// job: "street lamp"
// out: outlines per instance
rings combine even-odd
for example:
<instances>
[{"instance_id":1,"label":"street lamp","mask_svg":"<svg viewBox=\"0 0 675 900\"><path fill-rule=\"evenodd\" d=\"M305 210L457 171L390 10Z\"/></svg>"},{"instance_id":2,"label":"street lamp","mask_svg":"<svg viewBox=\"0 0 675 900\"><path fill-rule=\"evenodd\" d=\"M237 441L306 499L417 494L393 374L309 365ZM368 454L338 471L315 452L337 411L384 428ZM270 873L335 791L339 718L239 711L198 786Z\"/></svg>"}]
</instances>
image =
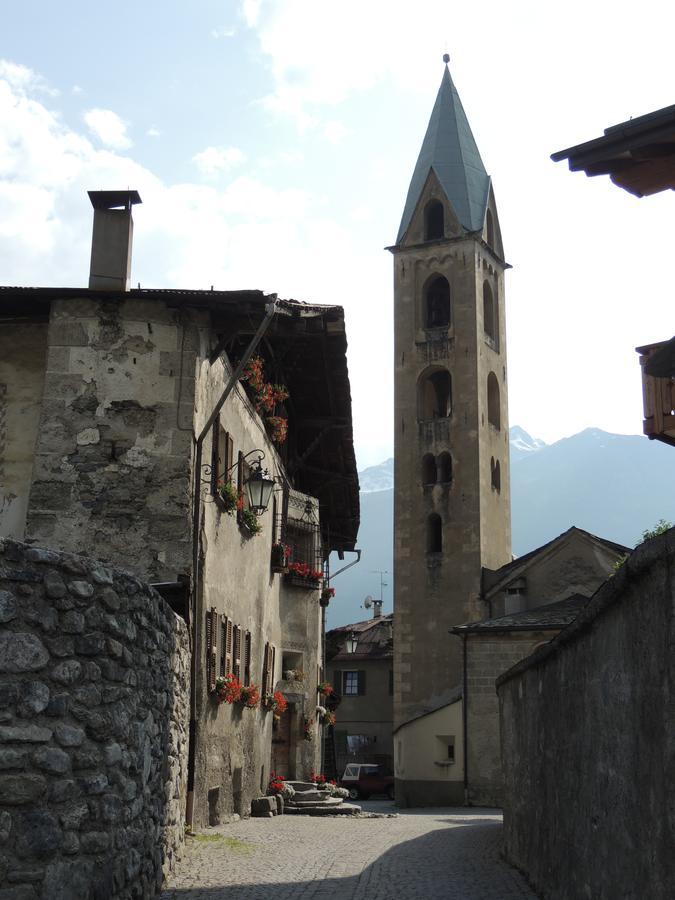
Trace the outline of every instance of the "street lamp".
<instances>
[{"instance_id":1,"label":"street lamp","mask_svg":"<svg viewBox=\"0 0 675 900\"><path fill-rule=\"evenodd\" d=\"M249 476L245 483L249 504L249 508L256 516L260 516L265 512L270 501L275 484L275 479L269 475L268 471L263 469L261 463L262 455L254 462Z\"/></svg>"},{"instance_id":2,"label":"street lamp","mask_svg":"<svg viewBox=\"0 0 675 900\"><path fill-rule=\"evenodd\" d=\"M349 633L344 646L347 653L351 654L355 653L357 648L358 642L358 638L356 633L353 631Z\"/></svg>"}]
</instances>

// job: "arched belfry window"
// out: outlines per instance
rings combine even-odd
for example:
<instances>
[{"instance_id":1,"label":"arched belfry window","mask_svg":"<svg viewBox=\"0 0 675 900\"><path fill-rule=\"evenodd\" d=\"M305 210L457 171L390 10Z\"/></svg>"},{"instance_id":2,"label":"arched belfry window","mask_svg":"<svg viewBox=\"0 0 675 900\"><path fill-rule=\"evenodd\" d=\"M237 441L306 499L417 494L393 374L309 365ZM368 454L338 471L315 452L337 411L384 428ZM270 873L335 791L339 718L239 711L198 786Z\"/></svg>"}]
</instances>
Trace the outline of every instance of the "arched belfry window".
<instances>
[{"instance_id":1,"label":"arched belfry window","mask_svg":"<svg viewBox=\"0 0 675 900\"><path fill-rule=\"evenodd\" d=\"M499 493L501 488L500 465L499 460L495 461L494 456L491 459L491 487Z\"/></svg>"},{"instance_id":2,"label":"arched belfry window","mask_svg":"<svg viewBox=\"0 0 675 900\"><path fill-rule=\"evenodd\" d=\"M439 483L448 484L452 481L452 459L449 452L444 452L439 455L437 462L437 479Z\"/></svg>"},{"instance_id":3,"label":"arched belfry window","mask_svg":"<svg viewBox=\"0 0 675 900\"><path fill-rule=\"evenodd\" d=\"M451 375L446 369L438 368L429 369L420 376L418 384L418 420L426 421L450 416L452 409Z\"/></svg>"},{"instance_id":4,"label":"arched belfry window","mask_svg":"<svg viewBox=\"0 0 675 900\"><path fill-rule=\"evenodd\" d=\"M437 467L435 458L433 454L425 454L422 460L422 481L423 485L432 485L436 483L437 479Z\"/></svg>"},{"instance_id":5,"label":"arched belfry window","mask_svg":"<svg viewBox=\"0 0 675 900\"><path fill-rule=\"evenodd\" d=\"M493 250L495 246L494 241L494 221L492 213L488 207L486 214L486 223L487 243Z\"/></svg>"},{"instance_id":6,"label":"arched belfry window","mask_svg":"<svg viewBox=\"0 0 675 900\"><path fill-rule=\"evenodd\" d=\"M444 237L444 209L442 203L437 200L432 200L425 206L424 217L424 237L425 241L441 239Z\"/></svg>"},{"instance_id":7,"label":"arched belfry window","mask_svg":"<svg viewBox=\"0 0 675 900\"><path fill-rule=\"evenodd\" d=\"M500 431L500 397L498 381L494 372L489 372L487 380L487 400L488 422Z\"/></svg>"},{"instance_id":8,"label":"arched belfry window","mask_svg":"<svg viewBox=\"0 0 675 900\"><path fill-rule=\"evenodd\" d=\"M451 312L450 287L446 278L440 275L431 279L427 284L424 295L424 309L425 327L429 328L440 327L446 327L450 324Z\"/></svg>"},{"instance_id":9,"label":"arched belfry window","mask_svg":"<svg viewBox=\"0 0 675 900\"><path fill-rule=\"evenodd\" d=\"M442 553L443 547L442 522L440 517L437 513L432 513L427 517L426 534L426 553Z\"/></svg>"},{"instance_id":10,"label":"arched belfry window","mask_svg":"<svg viewBox=\"0 0 675 900\"><path fill-rule=\"evenodd\" d=\"M485 336L496 345L497 341L497 323L498 321L496 304L492 290L487 280L483 284L483 323Z\"/></svg>"}]
</instances>

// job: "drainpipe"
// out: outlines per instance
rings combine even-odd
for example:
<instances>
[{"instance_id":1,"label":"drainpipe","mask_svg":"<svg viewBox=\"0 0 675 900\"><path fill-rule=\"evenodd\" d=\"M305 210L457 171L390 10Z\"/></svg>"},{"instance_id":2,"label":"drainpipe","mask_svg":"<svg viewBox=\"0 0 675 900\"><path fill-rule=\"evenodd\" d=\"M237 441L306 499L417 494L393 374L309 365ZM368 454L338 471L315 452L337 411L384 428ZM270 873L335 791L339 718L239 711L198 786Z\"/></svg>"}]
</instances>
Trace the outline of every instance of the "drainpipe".
<instances>
[{"instance_id":1,"label":"drainpipe","mask_svg":"<svg viewBox=\"0 0 675 900\"><path fill-rule=\"evenodd\" d=\"M192 513L192 592L190 608L190 616L192 651L189 739L187 799L186 804L186 823L190 829L193 823L194 801L194 784L197 720L196 716L197 702L197 679L200 658L198 616L200 581L199 556L200 545L199 541L201 506L201 477L203 444L222 408L241 376L246 365L253 354L279 308L279 302L276 298L265 306L265 316L236 368L232 374L220 397L200 433L193 441L194 453Z\"/></svg>"}]
</instances>

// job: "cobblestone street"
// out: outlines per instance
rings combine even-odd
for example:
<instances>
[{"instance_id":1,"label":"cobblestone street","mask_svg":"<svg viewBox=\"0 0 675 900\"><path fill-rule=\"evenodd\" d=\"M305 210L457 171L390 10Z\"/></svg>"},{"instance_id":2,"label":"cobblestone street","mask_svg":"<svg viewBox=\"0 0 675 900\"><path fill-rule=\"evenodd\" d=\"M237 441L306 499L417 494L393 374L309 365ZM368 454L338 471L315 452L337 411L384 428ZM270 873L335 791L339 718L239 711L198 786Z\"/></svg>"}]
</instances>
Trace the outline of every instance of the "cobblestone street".
<instances>
[{"instance_id":1,"label":"cobblestone street","mask_svg":"<svg viewBox=\"0 0 675 900\"><path fill-rule=\"evenodd\" d=\"M162 900L295 900L315 898L342 900L487 900L537 900L519 874L500 859L501 815L498 811L443 808L405 811L393 818L316 818L301 816L284 816L273 819L248 819L208 831L208 835L190 839L176 876L161 896ZM393 804L367 803L363 808L380 812L394 811Z\"/></svg>"}]
</instances>

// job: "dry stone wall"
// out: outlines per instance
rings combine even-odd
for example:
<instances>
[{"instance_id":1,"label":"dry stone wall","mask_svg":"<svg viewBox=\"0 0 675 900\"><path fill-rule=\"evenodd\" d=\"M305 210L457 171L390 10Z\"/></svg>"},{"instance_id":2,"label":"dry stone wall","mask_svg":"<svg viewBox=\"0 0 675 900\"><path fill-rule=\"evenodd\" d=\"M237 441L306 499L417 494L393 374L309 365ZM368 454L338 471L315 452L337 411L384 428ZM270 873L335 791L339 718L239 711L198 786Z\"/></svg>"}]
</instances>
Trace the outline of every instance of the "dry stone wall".
<instances>
[{"instance_id":1,"label":"dry stone wall","mask_svg":"<svg viewBox=\"0 0 675 900\"><path fill-rule=\"evenodd\" d=\"M0 900L97 900L154 896L182 848L187 765L189 702L189 646L186 626L152 588L130 575L87 558L32 547L9 540L0 540Z\"/></svg>"}]
</instances>

